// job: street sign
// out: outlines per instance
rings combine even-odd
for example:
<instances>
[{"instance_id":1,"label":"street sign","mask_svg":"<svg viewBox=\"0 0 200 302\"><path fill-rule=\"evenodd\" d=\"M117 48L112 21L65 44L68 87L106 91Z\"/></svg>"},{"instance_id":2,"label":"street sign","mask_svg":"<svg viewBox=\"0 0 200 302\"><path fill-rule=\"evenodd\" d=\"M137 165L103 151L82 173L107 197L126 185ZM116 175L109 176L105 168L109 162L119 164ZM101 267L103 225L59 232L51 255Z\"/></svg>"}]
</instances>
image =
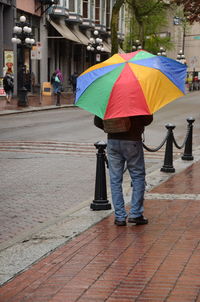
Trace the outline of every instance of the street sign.
<instances>
[{"instance_id":1,"label":"street sign","mask_svg":"<svg viewBox=\"0 0 200 302\"><path fill-rule=\"evenodd\" d=\"M37 50L37 59L40 60L42 59L42 47L39 47L38 45Z\"/></svg>"},{"instance_id":2,"label":"street sign","mask_svg":"<svg viewBox=\"0 0 200 302\"><path fill-rule=\"evenodd\" d=\"M198 58L195 56L193 56L190 60L190 64L193 69L195 69L198 62Z\"/></svg>"},{"instance_id":3,"label":"street sign","mask_svg":"<svg viewBox=\"0 0 200 302\"><path fill-rule=\"evenodd\" d=\"M37 55L36 46L33 46L31 50L31 59L33 60L37 58Z\"/></svg>"},{"instance_id":4,"label":"street sign","mask_svg":"<svg viewBox=\"0 0 200 302\"><path fill-rule=\"evenodd\" d=\"M33 46L31 52L31 59L41 60L42 58L42 49L41 44L42 43L38 42L37 41L36 46Z\"/></svg>"},{"instance_id":5,"label":"street sign","mask_svg":"<svg viewBox=\"0 0 200 302\"><path fill-rule=\"evenodd\" d=\"M100 62L101 56L100 58L100 54L96 54L96 61L99 62Z\"/></svg>"},{"instance_id":6,"label":"street sign","mask_svg":"<svg viewBox=\"0 0 200 302\"><path fill-rule=\"evenodd\" d=\"M6 96L6 94L3 87L3 77L0 77L0 96Z\"/></svg>"}]
</instances>

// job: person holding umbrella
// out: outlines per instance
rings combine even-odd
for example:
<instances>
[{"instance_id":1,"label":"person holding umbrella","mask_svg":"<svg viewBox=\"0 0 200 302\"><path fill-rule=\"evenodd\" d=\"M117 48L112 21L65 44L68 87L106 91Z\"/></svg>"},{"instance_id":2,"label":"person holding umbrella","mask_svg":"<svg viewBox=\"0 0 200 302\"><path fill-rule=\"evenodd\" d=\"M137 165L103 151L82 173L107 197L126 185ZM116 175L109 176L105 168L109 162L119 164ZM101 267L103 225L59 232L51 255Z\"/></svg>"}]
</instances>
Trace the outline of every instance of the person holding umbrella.
<instances>
[{"instance_id":1,"label":"person holding umbrella","mask_svg":"<svg viewBox=\"0 0 200 302\"><path fill-rule=\"evenodd\" d=\"M123 190L122 189L123 174L125 163L127 163L127 168L131 177L133 188L131 202L131 206L129 214L128 222L133 223L137 225L146 224L148 223L148 219L143 216L144 208L143 204L144 200L145 184L145 170L144 155L142 141L142 134L144 131L144 127L150 124L153 120L153 115L145 115L143 116L135 116L129 117L130 123L129 130L125 132L113 133L108 133L108 140L107 147L109 168L111 192L112 194L112 200L115 211L115 219L114 223L119 226L125 226L127 215L124 204ZM105 127L102 119L95 115L94 122L95 126L104 130Z\"/></svg>"},{"instance_id":2,"label":"person holding umbrella","mask_svg":"<svg viewBox=\"0 0 200 302\"><path fill-rule=\"evenodd\" d=\"M147 224L148 220L143 215L143 205L145 185L145 172L143 148L141 135L144 131L144 127L148 125L152 122L154 113L164 106L176 99L184 95L185 91L186 66L172 59L165 57L152 54L144 50L139 50L131 53L115 54L105 61L90 67L79 76L77 80L77 84L75 105L92 113L96 116L94 122L96 126L104 130L108 135L108 153L110 178L112 197L115 210L115 224L119 226L126 225L127 214L125 210L122 188L123 173L125 161L131 177L133 185L133 191L131 201L131 207L128 219L128 222L136 224Z\"/></svg>"}]
</instances>

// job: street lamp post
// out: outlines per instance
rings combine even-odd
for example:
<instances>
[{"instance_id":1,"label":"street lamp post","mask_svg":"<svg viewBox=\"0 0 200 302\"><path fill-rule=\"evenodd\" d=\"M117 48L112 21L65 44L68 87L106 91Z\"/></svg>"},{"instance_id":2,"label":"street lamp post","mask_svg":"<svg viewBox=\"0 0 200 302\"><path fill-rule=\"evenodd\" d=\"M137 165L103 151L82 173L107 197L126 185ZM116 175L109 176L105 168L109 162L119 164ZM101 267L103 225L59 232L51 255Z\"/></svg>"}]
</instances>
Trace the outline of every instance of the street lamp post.
<instances>
[{"instance_id":1,"label":"street lamp post","mask_svg":"<svg viewBox=\"0 0 200 302\"><path fill-rule=\"evenodd\" d=\"M24 16L20 16L20 21L16 23L16 24L13 29L13 36L11 40L13 43L18 45L21 49L22 62L20 67L19 65L19 67L21 75L21 80L20 82L18 106L22 106L24 107L28 106L27 96L27 92L28 92L25 86L25 81L26 67L24 63L25 57L25 48L31 47L35 42L35 41L32 37L32 29L26 21L26 17Z\"/></svg>"},{"instance_id":2,"label":"street lamp post","mask_svg":"<svg viewBox=\"0 0 200 302\"><path fill-rule=\"evenodd\" d=\"M135 40L134 45L133 44L132 49L133 51L140 50L142 49L141 42L139 40Z\"/></svg>"},{"instance_id":3,"label":"street lamp post","mask_svg":"<svg viewBox=\"0 0 200 302\"><path fill-rule=\"evenodd\" d=\"M165 56L166 58L166 50L162 47L160 47L160 49L158 53L156 54L159 56Z\"/></svg>"},{"instance_id":4,"label":"street lamp post","mask_svg":"<svg viewBox=\"0 0 200 302\"><path fill-rule=\"evenodd\" d=\"M89 39L89 42L87 46L87 50L91 52L95 53L95 64L97 60L99 63L101 59L100 57L100 53L104 51L103 42L103 41L99 36L99 34L98 30L94 30L93 34L94 36Z\"/></svg>"}]
</instances>

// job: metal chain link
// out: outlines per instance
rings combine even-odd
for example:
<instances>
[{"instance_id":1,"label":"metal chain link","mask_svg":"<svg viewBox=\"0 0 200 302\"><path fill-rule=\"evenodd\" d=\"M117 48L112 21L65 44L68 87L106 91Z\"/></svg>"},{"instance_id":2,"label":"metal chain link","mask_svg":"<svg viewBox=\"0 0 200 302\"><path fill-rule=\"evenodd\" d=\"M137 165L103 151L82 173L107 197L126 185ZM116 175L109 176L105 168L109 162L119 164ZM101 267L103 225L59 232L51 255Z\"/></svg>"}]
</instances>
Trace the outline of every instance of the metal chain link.
<instances>
[{"instance_id":1,"label":"metal chain link","mask_svg":"<svg viewBox=\"0 0 200 302\"><path fill-rule=\"evenodd\" d=\"M166 136L159 146L156 148L152 149L148 147L143 143L143 145L144 149L145 149L150 152L155 152L162 148L165 143L167 140L169 136L169 131L168 131Z\"/></svg>"},{"instance_id":2,"label":"metal chain link","mask_svg":"<svg viewBox=\"0 0 200 302\"><path fill-rule=\"evenodd\" d=\"M182 145L178 145L178 144L175 139L173 135L173 139L174 145L177 147L175 148L182 149L186 143L187 140L189 135L190 129L189 127L188 127L185 139L184 140Z\"/></svg>"}]
</instances>

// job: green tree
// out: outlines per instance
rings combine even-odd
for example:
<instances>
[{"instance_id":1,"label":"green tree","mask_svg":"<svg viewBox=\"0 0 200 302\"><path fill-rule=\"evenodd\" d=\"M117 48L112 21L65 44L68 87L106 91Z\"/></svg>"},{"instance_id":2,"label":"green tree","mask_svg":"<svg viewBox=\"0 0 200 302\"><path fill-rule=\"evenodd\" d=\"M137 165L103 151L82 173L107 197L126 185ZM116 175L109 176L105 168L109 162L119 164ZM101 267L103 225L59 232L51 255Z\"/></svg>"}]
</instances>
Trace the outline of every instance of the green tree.
<instances>
[{"instance_id":1,"label":"green tree","mask_svg":"<svg viewBox=\"0 0 200 302\"><path fill-rule=\"evenodd\" d=\"M170 37L166 35L164 37L159 34L168 23L167 18L166 6L161 3L156 3L152 0L145 1L142 6L140 2L136 10L134 2L134 7L132 7L133 0L128 0L129 5L130 9L129 9L131 17L129 18L130 20L129 26L130 30L130 34L127 35L124 45L125 51L132 51L132 47L135 40L139 39L143 48L153 53L157 53L161 46L166 49L170 49L172 47L172 43L170 41ZM137 12L137 14L134 13Z\"/></svg>"},{"instance_id":2,"label":"green tree","mask_svg":"<svg viewBox=\"0 0 200 302\"><path fill-rule=\"evenodd\" d=\"M120 9L122 6L125 0L116 0L115 4L114 5L112 10L111 23L111 55L118 52L118 35L117 37L118 27L119 13Z\"/></svg>"},{"instance_id":3,"label":"green tree","mask_svg":"<svg viewBox=\"0 0 200 302\"><path fill-rule=\"evenodd\" d=\"M153 38L158 43L160 37L153 35L160 24L163 26L166 19L165 17L164 19L166 8L169 6L161 0L116 0L113 8L111 22L111 34L112 54L118 52L118 37L117 39L118 23L119 12L123 3L127 4L131 12L131 20L130 24L132 27L132 31L136 32L137 38L141 41L143 49L146 44L152 45ZM150 35L151 38L147 43L146 36ZM165 39L165 44L167 44L169 40ZM129 42L132 37L129 36Z\"/></svg>"}]
</instances>

